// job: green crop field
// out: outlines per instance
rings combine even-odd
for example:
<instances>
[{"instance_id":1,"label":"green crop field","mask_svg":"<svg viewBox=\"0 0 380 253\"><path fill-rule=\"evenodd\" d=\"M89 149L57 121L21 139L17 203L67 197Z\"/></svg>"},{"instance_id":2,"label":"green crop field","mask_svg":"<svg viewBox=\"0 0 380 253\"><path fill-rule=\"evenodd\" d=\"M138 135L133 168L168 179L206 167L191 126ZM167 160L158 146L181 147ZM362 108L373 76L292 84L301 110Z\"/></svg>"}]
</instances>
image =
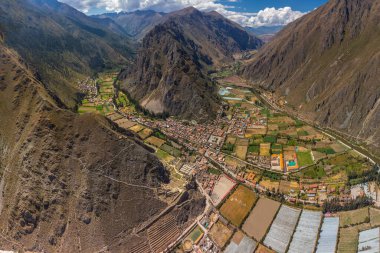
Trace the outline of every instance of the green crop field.
<instances>
[{"instance_id":1,"label":"green crop field","mask_svg":"<svg viewBox=\"0 0 380 253\"><path fill-rule=\"evenodd\" d=\"M312 156L310 152L298 152L296 153L297 155L298 162L300 166L301 167L306 166L314 164L314 160L313 162Z\"/></svg>"},{"instance_id":2,"label":"green crop field","mask_svg":"<svg viewBox=\"0 0 380 253\"><path fill-rule=\"evenodd\" d=\"M277 139L277 137L275 136L268 135L264 137L264 142L271 143L276 143Z\"/></svg>"},{"instance_id":3,"label":"green crop field","mask_svg":"<svg viewBox=\"0 0 380 253\"><path fill-rule=\"evenodd\" d=\"M319 179L325 176L326 176L326 172L325 172L323 167L319 166L316 165L309 168L305 169L298 173L302 177L314 179Z\"/></svg>"},{"instance_id":4,"label":"green crop field","mask_svg":"<svg viewBox=\"0 0 380 253\"><path fill-rule=\"evenodd\" d=\"M182 156L181 155L181 151L173 147L166 144L163 144L161 147L162 150L176 157Z\"/></svg>"},{"instance_id":5,"label":"green crop field","mask_svg":"<svg viewBox=\"0 0 380 253\"><path fill-rule=\"evenodd\" d=\"M331 154L335 154L336 152L331 148L317 148L316 151L326 154L331 155Z\"/></svg>"},{"instance_id":6,"label":"green crop field","mask_svg":"<svg viewBox=\"0 0 380 253\"><path fill-rule=\"evenodd\" d=\"M256 145L250 145L248 148L248 152L253 153L259 153L260 149L260 147Z\"/></svg>"}]
</instances>

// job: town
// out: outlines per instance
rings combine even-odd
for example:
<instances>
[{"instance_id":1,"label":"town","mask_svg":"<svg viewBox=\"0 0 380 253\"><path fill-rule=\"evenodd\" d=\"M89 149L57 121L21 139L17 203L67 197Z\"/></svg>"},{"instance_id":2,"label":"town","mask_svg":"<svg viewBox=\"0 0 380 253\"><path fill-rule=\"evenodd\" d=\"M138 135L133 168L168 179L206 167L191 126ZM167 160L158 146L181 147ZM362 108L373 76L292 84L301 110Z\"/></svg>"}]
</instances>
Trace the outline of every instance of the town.
<instances>
[{"instance_id":1,"label":"town","mask_svg":"<svg viewBox=\"0 0 380 253\"><path fill-rule=\"evenodd\" d=\"M375 208L380 206L380 190L377 183L379 171L378 166L370 159L343 142L298 119L268 105L267 100L245 85L243 80L236 77L218 79L219 94L223 102L217 116L213 121L205 123L181 120L171 117L164 119L157 119L138 111L135 105L129 101L128 95L117 89L116 73L101 73L98 80L87 79L78 86L86 96L78 112L83 113L93 112L102 114L122 128L132 131L147 145L154 149L157 156L170 172L171 181L167 188L171 195L175 196L183 191L188 181L195 180L200 191L204 194L209 205L203 214L191 227L188 232L176 238L170 238L162 251L169 250L180 252L253 252L284 252L288 249L292 252L327 252L326 249L346 246L340 244L353 234L343 232L347 225L369 224L368 229L376 227L380 222L380 211ZM337 203L341 206L347 206L358 200L362 201L358 206L370 199L374 207L364 206L356 210L338 213L334 213L330 203ZM338 242L338 231L340 231L338 246L323 235L328 229ZM311 226L309 235L301 235L305 226ZM283 234L281 240L276 237L279 233ZM278 105L285 105L284 101L279 100ZM275 103L275 98L271 97L271 102Z\"/></svg>"}]
</instances>

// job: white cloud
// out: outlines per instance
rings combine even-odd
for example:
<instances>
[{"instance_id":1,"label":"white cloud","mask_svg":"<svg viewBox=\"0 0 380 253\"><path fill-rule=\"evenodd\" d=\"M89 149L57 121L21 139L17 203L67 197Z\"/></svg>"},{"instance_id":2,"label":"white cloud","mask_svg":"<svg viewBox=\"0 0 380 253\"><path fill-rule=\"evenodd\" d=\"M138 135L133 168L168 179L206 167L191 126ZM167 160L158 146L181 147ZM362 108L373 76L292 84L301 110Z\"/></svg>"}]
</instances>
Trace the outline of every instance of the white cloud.
<instances>
[{"instance_id":1,"label":"white cloud","mask_svg":"<svg viewBox=\"0 0 380 253\"><path fill-rule=\"evenodd\" d=\"M193 6L198 9L204 11L216 11L230 19L244 26L249 26L253 27L264 26L285 25L295 20L305 14L301 12L292 10L290 7L278 8L266 8L256 13L246 13L233 11L233 7L224 5L216 1L218 0L80 0L60 0L86 13L94 9L101 9L110 12L130 11L151 9L156 11L169 12L181 9L186 7ZM229 2L236 2L239 0L229 0Z\"/></svg>"}]
</instances>

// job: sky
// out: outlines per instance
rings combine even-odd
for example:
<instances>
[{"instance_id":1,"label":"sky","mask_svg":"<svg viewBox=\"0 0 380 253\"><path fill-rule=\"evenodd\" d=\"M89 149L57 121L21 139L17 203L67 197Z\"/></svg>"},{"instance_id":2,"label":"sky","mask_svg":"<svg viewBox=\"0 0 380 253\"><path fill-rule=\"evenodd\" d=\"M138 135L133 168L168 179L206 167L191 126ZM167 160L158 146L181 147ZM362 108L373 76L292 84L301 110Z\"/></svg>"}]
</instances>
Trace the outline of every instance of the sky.
<instances>
[{"instance_id":1,"label":"sky","mask_svg":"<svg viewBox=\"0 0 380 253\"><path fill-rule=\"evenodd\" d=\"M193 6L203 11L217 11L226 17L238 23L243 26L255 27L285 25L291 22L324 4L328 0L58 0L68 4L89 15L98 14L108 12L117 12L124 11L129 12L137 10L152 10L164 12L169 12L181 9L186 7Z\"/></svg>"}]
</instances>

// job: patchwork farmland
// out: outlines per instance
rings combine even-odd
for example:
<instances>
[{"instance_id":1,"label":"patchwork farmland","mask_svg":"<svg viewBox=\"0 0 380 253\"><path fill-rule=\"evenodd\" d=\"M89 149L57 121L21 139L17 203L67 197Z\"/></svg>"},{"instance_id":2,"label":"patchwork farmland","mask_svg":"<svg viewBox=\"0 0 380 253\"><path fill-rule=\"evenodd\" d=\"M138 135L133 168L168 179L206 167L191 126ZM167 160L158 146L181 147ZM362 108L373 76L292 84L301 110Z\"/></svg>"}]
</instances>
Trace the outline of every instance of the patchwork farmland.
<instances>
[{"instance_id":1,"label":"patchwork farmland","mask_svg":"<svg viewBox=\"0 0 380 253\"><path fill-rule=\"evenodd\" d=\"M369 208L367 207L359 209L356 210L348 211L337 213L339 214L340 222L340 227L345 227L363 223L369 220Z\"/></svg>"},{"instance_id":2,"label":"patchwork farmland","mask_svg":"<svg viewBox=\"0 0 380 253\"><path fill-rule=\"evenodd\" d=\"M243 231L258 241L261 241L265 235L275 216L280 206L280 203L266 198L260 198L252 211L245 222L243 226Z\"/></svg>"},{"instance_id":3,"label":"patchwork farmland","mask_svg":"<svg viewBox=\"0 0 380 253\"><path fill-rule=\"evenodd\" d=\"M244 219L248 214L255 202L256 202L257 198L256 194L251 190L244 186L240 185L236 190L227 200L222 206L220 210L221 214L227 219L234 225L239 228Z\"/></svg>"},{"instance_id":4,"label":"patchwork farmland","mask_svg":"<svg viewBox=\"0 0 380 253\"><path fill-rule=\"evenodd\" d=\"M370 226L369 224L363 224L359 225L356 225L356 226L340 228L339 235L339 241L338 246L337 253L356 253L358 248L359 240L359 231L367 230L371 227Z\"/></svg>"},{"instance_id":5,"label":"patchwork farmland","mask_svg":"<svg viewBox=\"0 0 380 253\"><path fill-rule=\"evenodd\" d=\"M214 242L215 242L218 247L223 248L231 237L233 233L233 231L226 226L226 225L219 221L217 223L213 225L210 231L210 236Z\"/></svg>"},{"instance_id":6,"label":"patchwork farmland","mask_svg":"<svg viewBox=\"0 0 380 253\"><path fill-rule=\"evenodd\" d=\"M296 253L313 253L314 251L317 240L320 224L321 224L322 214L321 212L310 211L308 210L303 210L295 232L289 248L289 252Z\"/></svg>"},{"instance_id":7,"label":"patchwork farmland","mask_svg":"<svg viewBox=\"0 0 380 253\"><path fill-rule=\"evenodd\" d=\"M239 231L234 234L234 235L230 243L225 250L224 253L253 253L257 245L257 242L245 235L240 231Z\"/></svg>"},{"instance_id":8,"label":"patchwork farmland","mask_svg":"<svg viewBox=\"0 0 380 253\"><path fill-rule=\"evenodd\" d=\"M338 238L339 222L339 218L337 217L328 217L323 220L319 241L318 239L318 242L317 249L316 253L331 253L335 252Z\"/></svg>"},{"instance_id":9,"label":"patchwork farmland","mask_svg":"<svg viewBox=\"0 0 380 253\"><path fill-rule=\"evenodd\" d=\"M289 207L285 205L282 205L264 241L264 244L277 252L281 253L285 253L289 243L290 243L291 237L296 226L301 210Z\"/></svg>"}]
</instances>

